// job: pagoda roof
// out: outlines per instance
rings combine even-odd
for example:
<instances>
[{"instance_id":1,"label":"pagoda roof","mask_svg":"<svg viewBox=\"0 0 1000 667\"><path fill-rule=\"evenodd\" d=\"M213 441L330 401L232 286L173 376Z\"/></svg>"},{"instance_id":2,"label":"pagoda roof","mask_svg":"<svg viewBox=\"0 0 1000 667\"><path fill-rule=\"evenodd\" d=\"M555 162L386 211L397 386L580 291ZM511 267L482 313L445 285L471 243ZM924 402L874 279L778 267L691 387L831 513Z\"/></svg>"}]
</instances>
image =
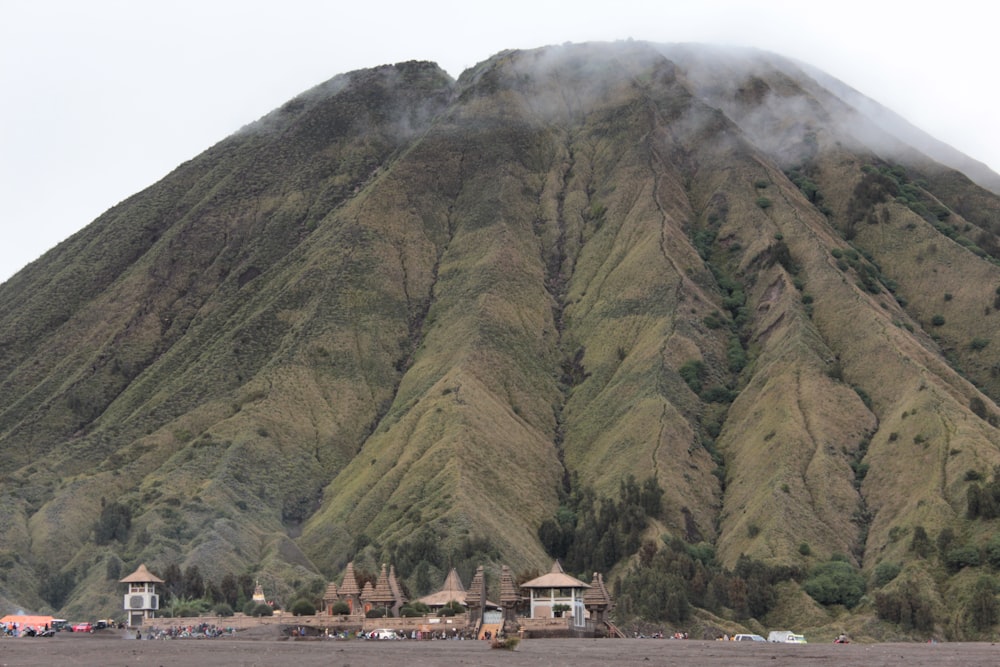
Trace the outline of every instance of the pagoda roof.
<instances>
[{"instance_id":1,"label":"pagoda roof","mask_svg":"<svg viewBox=\"0 0 1000 667\"><path fill-rule=\"evenodd\" d=\"M336 585L334 582L330 582L327 587L322 600L337 600L340 596Z\"/></svg>"},{"instance_id":2,"label":"pagoda roof","mask_svg":"<svg viewBox=\"0 0 1000 667\"><path fill-rule=\"evenodd\" d=\"M476 607L483 603L485 587L484 570L482 565L478 566L465 597L465 602L467 606Z\"/></svg>"},{"instance_id":3,"label":"pagoda roof","mask_svg":"<svg viewBox=\"0 0 1000 667\"><path fill-rule=\"evenodd\" d=\"M514 603L518 602L522 599L510 568L506 565L501 566L500 587L500 598L501 604L508 603Z\"/></svg>"},{"instance_id":4,"label":"pagoda roof","mask_svg":"<svg viewBox=\"0 0 1000 667\"><path fill-rule=\"evenodd\" d=\"M136 571L120 580L120 583L164 583L164 581L150 572L144 563L138 567Z\"/></svg>"},{"instance_id":5,"label":"pagoda roof","mask_svg":"<svg viewBox=\"0 0 1000 667\"><path fill-rule=\"evenodd\" d=\"M589 588L585 593L583 600L585 605L600 606L605 606L609 608L613 605L610 595L604 583L603 575L595 571Z\"/></svg>"},{"instance_id":6,"label":"pagoda roof","mask_svg":"<svg viewBox=\"0 0 1000 667\"><path fill-rule=\"evenodd\" d=\"M368 601L376 603L395 603L397 600L391 589L387 570L387 566L383 564L372 595L369 597Z\"/></svg>"},{"instance_id":7,"label":"pagoda roof","mask_svg":"<svg viewBox=\"0 0 1000 667\"><path fill-rule=\"evenodd\" d=\"M353 561L347 564L342 582L339 589L340 595L347 597L359 595L360 593L354 568Z\"/></svg>"},{"instance_id":8,"label":"pagoda roof","mask_svg":"<svg viewBox=\"0 0 1000 667\"><path fill-rule=\"evenodd\" d=\"M489 601L485 596L485 575L483 566L478 566L465 597L464 604L468 608L479 607L496 609L501 607L497 604Z\"/></svg>"},{"instance_id":9,"label":"pagoda roof","mask_svg":"<svg viewBox=\"0 0 1000 667\"><path fill-rule=\"evenodd\" d=\"M520 588L542 589L543 588L591 588L589 585L565 573L560 563L557 559L553 564L552 569L546 574L531 580L520 585Z\"/></svg>"},{"instance_id":10,"label":"pagoda roof","mask_svg":"<svg viewBox=\"0 0 1000 667\"><path fill-rule=\"evenodd\" d=\"M362 590L360 594L360 599L364 601L369 601L374 593L374 589L370 581L366 581Z\"/></svg>"},{"instance_id":11,"label":"pagoda roof","mask_svg":"<svg viewBox=\"0 0 1000 667\"><path fill-rule=\"evenodd\" d=\"M388 582L390 590L392 593L396 601L401 604L405 604L408 600L402 591L397 579L394 566L390 565Z\"/></svg>"}]
</instances>

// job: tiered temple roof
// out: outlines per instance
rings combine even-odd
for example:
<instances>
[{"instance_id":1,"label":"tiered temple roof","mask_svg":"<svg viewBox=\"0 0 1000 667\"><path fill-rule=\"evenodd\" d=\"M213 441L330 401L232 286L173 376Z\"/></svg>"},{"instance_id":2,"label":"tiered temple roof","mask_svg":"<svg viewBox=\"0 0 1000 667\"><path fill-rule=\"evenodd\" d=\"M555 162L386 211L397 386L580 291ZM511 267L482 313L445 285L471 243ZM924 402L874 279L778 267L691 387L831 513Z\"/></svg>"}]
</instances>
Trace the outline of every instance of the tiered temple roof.
<instances>
[{"instance_id":1,"label":"tiered temple roof","mask_svg":"<svg viewBox=\"0 0 1000 667\"><path fill-rule=\"evenodd\" d=\"M483 565L478 566L466 595L465 602L468 607L481 607L485 601L483 593L485 587L484 572Z\"/></svg>"},{"instance_id":2,"label":"tiered temple roof","mask_svg":"<svg viewBox=\"0 0 1000 667\"><path fill-rule=\"evenodd\" d=\"M405 604L407 600L406 596L404 595L396 577L394 565L390 565L388 581L389 587L396 604L401 605Z\"/></svg>"},{"instance_id":3,"label":"tiered temple roof","mask_svg":"<svg viewBox=\"0 0 1000 667\"><path fill-rule=\"evenodd\" d=\"M513 575L510 569L507 565L502 565L501 569L500 584L500 602L502 606L507 606L514 605L521 601L522 597L515 582Z\"/></svg>"},{"instance_id":4,"label":"tiered temple roof","mask_svg":"<svg viewBox=\"0 0 1000 667\"><path fill-rule=\"evenodd\" d=\"M349 562L346 567L344 577L339 590L340 595L344 597L359 595L361 591L359 589L356 576L353 565L353 562Z\"/></svg>"},{"instance_id":5,"label":"tiered temple roof","mask_svg":"<svg viewBox=\"0 0 1000 667\"><path fill-rule=\"evenodd\" d=\"M369 601L374 594L374 589L370 581L366 581L362 590L361 589L360 598L363 601Z\"/></svg>"},{"instance_id":6,"label":"tiered temple roof","mask_svg":"<svg viewBox=\"0 0 1000 667\"><path fill-rule=\"evenodd\" d=\"M590 587L585 593L583 598L585 606L590 607L600 607L608 610L612 608L613 602L604 582L602 573L594 572Z\"/></svg>"},{"instance_id":7,"label":"tiered temple roof","mask_svg":"<svg viewBox=\"0 0 1000 667\"><path fill-rule=\"evenodd\" d=\"M387 566L383 564L372 595L368 599L367 601L378 604L392 604L396 602L396 598L391 589L387 570Z\"/></svg>"},{"instance_id":8,"label":"tiered temple roof","mask_svg":"<svg viewBox=\"0 0 1000 667\"><path fill-rule=\"evenodd\" d=\"M334 582L330 582L327 587L325 592L323 596L323 601L329 604L331 604L340 598L337 587Z\"/></svg>"}]
</instances>

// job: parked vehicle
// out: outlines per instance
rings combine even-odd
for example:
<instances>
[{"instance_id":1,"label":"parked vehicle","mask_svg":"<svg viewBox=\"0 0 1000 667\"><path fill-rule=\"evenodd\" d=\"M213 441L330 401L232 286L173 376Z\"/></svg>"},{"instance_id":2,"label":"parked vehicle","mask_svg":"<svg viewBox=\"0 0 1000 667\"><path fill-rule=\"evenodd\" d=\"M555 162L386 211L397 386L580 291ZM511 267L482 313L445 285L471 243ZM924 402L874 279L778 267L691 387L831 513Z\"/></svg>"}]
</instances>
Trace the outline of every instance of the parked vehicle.
<instances>
[{"instance_id":1,"label":"parked vehicle","mask_svg":"<svg viewBox=\"0 0 1000 667\"><path fill-rule=\"evenodd\" d=\"M782 630L780 631L770 631L767 641L774 643L807 643L804 635L793 633L795 632Z\"/></svg>"},{"instance_id":2,"label":"parked vehicle","mask_svg":"<svg viewBox=\"0 0 1000 667\"><path fill-rule=\"evenodd\" d=\"M375 630L370 633L370 638L375 639L398 639L400 638L394 630L384 628L382 629Z\"/></svg>"},{"instance_id":3,"label":"parked vehicle","mask_svg":"<svg viewBox=\"0 0 1000 667\"><path fill-rule=\"evenodd\" d=\"M744 641L763 642L767 642L761 635L755 634L737 634L733 636L733 641Z\"/></svg>"},{"instance_id":4,"label":"parked vehicle","mask_svg":"<svg viewBox=\"0 0 1000 667\"><path fill-rule=\"evenodd\" d=\"M93 633L94 631L93 625L89 622L84 622L75 624L71 628L72 632L77 633Z\"/></svg>"}]
</instances>

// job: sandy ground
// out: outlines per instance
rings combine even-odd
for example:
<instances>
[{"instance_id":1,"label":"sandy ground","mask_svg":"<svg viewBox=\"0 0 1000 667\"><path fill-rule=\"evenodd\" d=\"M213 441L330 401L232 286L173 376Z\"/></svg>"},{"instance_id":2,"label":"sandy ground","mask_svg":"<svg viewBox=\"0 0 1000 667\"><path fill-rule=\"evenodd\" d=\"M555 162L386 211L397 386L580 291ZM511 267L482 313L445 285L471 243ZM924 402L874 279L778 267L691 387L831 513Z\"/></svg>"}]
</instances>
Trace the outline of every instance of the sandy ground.
<instances>
[{"instance_id":1,"label":"sandy ground","mask_svg":"<svg viewBox=\"0 0 1000 667\"><path fill-rule=\"evenodd\" d=\"M570 665L574 667L651 665L766 666L791 665L865 667L884 665L904 665L914 667L949 665L1000 665L1000 646L990 643L794 645L731 643L689 640L628 639L574 640L531 639L523 641L515 651L491 649L486 642L464 641L401 641L327 640L297 641L271 639L133 640L116 634L78 635L62 633L53 638L0 639L0 667L49 667L53 665L120 667L126 666L187 667L214 665L249 667L292 665L299 667L352 667L388 665L415 667L470 665L506 667Z\"/></svg>"}]
</instances>

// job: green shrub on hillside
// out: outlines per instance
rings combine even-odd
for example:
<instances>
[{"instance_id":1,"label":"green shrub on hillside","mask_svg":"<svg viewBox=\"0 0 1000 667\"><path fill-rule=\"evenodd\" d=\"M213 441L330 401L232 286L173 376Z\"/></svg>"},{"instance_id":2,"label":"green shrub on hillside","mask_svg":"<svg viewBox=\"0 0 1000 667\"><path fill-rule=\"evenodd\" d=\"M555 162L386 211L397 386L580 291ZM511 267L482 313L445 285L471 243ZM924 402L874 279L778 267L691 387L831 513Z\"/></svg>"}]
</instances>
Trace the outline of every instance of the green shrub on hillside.
<instances>
[{"instance_id":1,"label":"green shrub on hillside","mask_svg":"<svg viewBox=\"0 0 1000 667\"><path fill-rule=\"evenodd\" d=\"M972 595L966 606L965 615L967 625L973 630L979 632L988 632L1000 619L1000 606L996 601L997 584L993 577L984 574L978 578L973 587Z\"/></svg>"},{"instance_id":2,"label":"green shrub on hillside","mask_svg":"<svg viewBox=\"0 0 1000 667\"><path fill-rule=\"evenodd\" d=\"M700 360L688 360L677 370L681 377L694 393L700 394L702 387L702 381L705 371L705 364Z\"/></svg>"},{"instance_id":3,"label":"green shrub on hillside","mask_svg":"<svg viewBox=\"0 0 1000 667\"><path fill-rule=\"evenodd\" d=\"M875 594L875 604L876 614L879 619L897 624L905 631L916 630L926 632L933 630L935 624L932 603L920 593L919 587L913 581L906 581L894 591L880 591Z\"/></svg>"},{"instance_id":4,"label":"green shrub on hillside","mask_svg":"<svg viewBox=\"0 0 1000 667\"><path fill-rule=\"evenodd\" d=\"M102 498L102 510L99 518L94 527L95 542L99 545L105 545L112 541L126 542L131 525L132 513L129 507L116 501L105 505Z\"/></svg>"},{"instance_id":5,"label":"green shrub on hillside","mask_svg":"<svg viewBox=\"0 0 1000 667\"><path fill-rule=\"evenodd\" d=\"M967 490L967 507L966 516L970 519L994 519L1000 517L1000 480L995 469L992 480L985 484L971 483Z\"/></svg>"},{"instance_id":6,"label":"green shrub on hillside","mask_svg":"<svg viewBox=\"0 0 1000 667\"><path fill-rule=\"evenodd\" d=\"M872 588L881 588L895 579L901 571L901 567L898 563L885 561L878 564L874 570L872 578Z\"/></svg>"},{"instance_id":7,"label":"green shrub on hillside","mask_svg":"<svg viewBox=\"0 0 1000 667\"><path fill-rule=\"evenodd\" d=\"M865 591L865 583L864 578L858 570L849 563L841 561L830 561L816 566L811 573L809 578L803 583L803 589L814 599L823 605L841 604L849 608L855 607Z\"/></svg>"},{"instance_id":8,"label":"green shrub on hillside","mask_svg":"<svg viewBox=\"0 0 1000 667\"><path fill-rule=\"evenodd\" d=\"M975 546L969 545L963 545L949 549L945 554L943 559L946 566L951 573L956 573L966 567L975 567L979 566L981 561L979 551Z\"/></svg>"}]
</instances>

